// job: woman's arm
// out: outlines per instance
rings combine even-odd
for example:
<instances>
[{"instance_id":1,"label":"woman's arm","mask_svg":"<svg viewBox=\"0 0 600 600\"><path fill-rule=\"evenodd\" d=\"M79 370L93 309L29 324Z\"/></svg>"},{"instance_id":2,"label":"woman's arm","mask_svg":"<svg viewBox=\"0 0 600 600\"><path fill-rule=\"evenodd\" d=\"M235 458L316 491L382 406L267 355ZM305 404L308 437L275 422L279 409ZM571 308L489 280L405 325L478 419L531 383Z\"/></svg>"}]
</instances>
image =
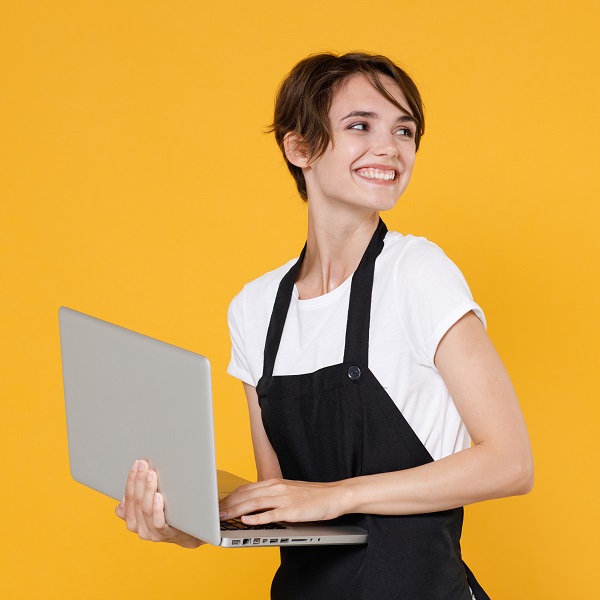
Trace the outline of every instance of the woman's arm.
<instances>
[{"instance_id":1,"label":"woman's arm","mask_svg":"<svg viewBox=\"0 0 600 600\"><path fill-rule=\"evenodd\" d=\"M326 519L348 513L397 514L412 514L444 510L488 499L527 493L533 485L533 463L528 435L513 387L501 361L478 318L470 311L448 331L438 346L435 363L473 440L472 447L429 464L402 471L359 477L328 484L283 481L279 477L241 488L229 497L222 507L228 518L243 515L246 523L259 524L277 520L300 521Z\"/></svg>"},{"instance_id":2,"label":"woman's arm","mask_svg":"<svg viewBox=\"0 0 600 600\"><path fill-rule=\"evenodd\" d=\"M436 511L490 499L527 493L533 486L533 461L526 426L510 379L498 355L478 318L471 311L457 322L445 335L437 349L435 363L472 438L472 447L424 466L397 473L377 475L372 481L348 481L344 487L350 496L349 503L356 512L373 512L379 514L404 514Z\"/></svg>"},{"instance_id":3,"label":"woman's arm","mask_svg":"<svg viewBox=\"0 0 600 600\"><path fill-rule=\"evenodd\" d=\"M258 403L258 398L255 387L243 382L244 389L248 403L252 440L257 471L257 481L260 481L275 478L282 478L281 471L277 456L268 439L263 426L260 407Z\"/></svg>"}]
</instances>

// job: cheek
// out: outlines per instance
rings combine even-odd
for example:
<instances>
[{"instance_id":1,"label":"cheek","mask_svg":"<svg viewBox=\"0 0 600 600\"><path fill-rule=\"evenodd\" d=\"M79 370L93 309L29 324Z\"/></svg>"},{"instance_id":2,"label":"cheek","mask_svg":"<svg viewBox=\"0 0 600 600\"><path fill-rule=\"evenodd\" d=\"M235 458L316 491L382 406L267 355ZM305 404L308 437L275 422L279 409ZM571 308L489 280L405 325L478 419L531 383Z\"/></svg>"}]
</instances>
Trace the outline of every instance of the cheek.
<instances>
[{"instance_id":1,"label":"cheek","mask_svg":"<svg viewBox=\"0 0 600 600\"><path fill-rule=\"evenodd\" d=\"M409 153L403 154L402 158L406 169L407 174L410 174L412 172L416 159L416 155L414 151Z\"/></svg>"},{"instance_id":2,"label":"cheek","mask_svg":"<svg viewBox=\"0 0 600 600\"><path fill-rule=\"evenodd\" d=\"M343 156L341 152L336 155L328 157L328 161L325 161L320 172L320 176L323 182L329 182L338 181L348 176L352 169L353 161L348 154Z\"/></svg>"}]
</instances>

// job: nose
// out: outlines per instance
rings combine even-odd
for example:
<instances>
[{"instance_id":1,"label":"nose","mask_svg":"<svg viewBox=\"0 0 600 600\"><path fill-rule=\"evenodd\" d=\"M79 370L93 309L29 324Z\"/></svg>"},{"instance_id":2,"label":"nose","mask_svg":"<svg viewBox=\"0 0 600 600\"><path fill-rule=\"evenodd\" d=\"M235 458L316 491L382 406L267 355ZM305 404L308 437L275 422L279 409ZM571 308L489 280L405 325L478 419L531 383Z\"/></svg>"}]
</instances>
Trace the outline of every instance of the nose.
<instances>
[{"instance_id":1,"label":"nose","mask_svg":"<svg viewBox=\"0 0 600 600\"><path fill-rule=\"evenodd\" d=\"M378 137L373 146L372 150L375 155L380 156L387 156L393 158L397 158L399 155L399 151L394 139L391 134L386 134Z\"/></svg>"}]
</instances>

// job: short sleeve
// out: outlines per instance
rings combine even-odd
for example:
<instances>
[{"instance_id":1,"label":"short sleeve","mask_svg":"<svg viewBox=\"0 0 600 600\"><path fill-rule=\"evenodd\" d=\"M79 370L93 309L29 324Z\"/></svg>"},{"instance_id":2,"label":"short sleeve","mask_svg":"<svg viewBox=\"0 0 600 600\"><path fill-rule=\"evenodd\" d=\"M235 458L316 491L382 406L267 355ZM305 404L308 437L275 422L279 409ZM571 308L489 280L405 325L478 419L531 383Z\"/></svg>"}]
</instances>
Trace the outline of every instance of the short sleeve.
<instances>
[{"instance_id":1,"label":"short sleeve","mask_svg":"<svg viewBox=\"0 0 600 600\"><path fill-rule=\"evenodd\" d=\"M245 347L244 324L244 289L230 303L228 311L228 323L232 345L231 352L231 356L227 371L231 375L251 385L256 385L252 376Z\"/></svg>"},{"instance_id":2,"label":"short sleeve","mask_svg":"<svg viewBox=\"0 0 600 600\"><path fill-rule=\"evenodd\" d=\"M400 317L412 348L421 363L434 368L434 359L437 348L445 333L463 316L470 311L474 311L485 327L486 323L482 309L474 301L472 295L463 275L457 267L438 246L422 238L414 238L414 242L407 247L397 273L399 289L400 307Z\"/></svg>"}]
</instances>

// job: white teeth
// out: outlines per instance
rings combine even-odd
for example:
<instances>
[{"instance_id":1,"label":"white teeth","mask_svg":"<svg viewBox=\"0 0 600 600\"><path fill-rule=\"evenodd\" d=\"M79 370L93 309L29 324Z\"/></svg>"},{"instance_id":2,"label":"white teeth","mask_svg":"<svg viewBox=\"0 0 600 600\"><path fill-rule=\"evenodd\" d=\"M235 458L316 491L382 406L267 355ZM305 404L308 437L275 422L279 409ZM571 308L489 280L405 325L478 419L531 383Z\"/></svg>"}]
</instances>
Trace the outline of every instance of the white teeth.
<instances>
[{"instance_id":1,"label":"white teeth","mask_svg":"<svg viewBox=\"0 0 600 600\"><path fill-rule=\"evenodd\" d=\"M356 172L361 176L372 179L389 180L395 179L395 170L382 170L369 168L367 169L361 169Z\"/></svg>"}]
</instances>

